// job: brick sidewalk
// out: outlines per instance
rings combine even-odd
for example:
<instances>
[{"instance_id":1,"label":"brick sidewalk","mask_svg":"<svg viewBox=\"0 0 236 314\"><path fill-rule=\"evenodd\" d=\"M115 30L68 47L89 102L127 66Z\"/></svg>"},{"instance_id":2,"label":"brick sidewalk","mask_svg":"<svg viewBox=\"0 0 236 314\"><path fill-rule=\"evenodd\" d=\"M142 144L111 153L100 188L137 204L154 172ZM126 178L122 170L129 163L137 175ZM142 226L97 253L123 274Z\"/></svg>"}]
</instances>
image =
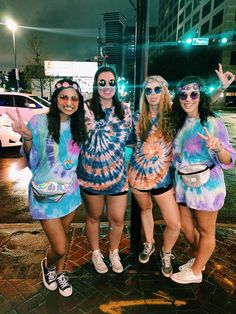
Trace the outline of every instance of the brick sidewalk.
<instances>
[{"instance_id":1,"label":"brick sidewalk","mask_svg":"<svg viewBox=\"0 0 236 314\"><path fill-rule=\"evenodd\" d=\"M125 224L124 233L121 241L120 250L121 259L125 269L123 274L114 274L110 268L107 274L101 275L96 273L91 263L91 252L84 231L84 225L73 224L70 234L71 241L68 258L66 264L66 269L73 285L74 292L72 296L68 298L61 297L58 292L48 292L42 285L40 270L40 261L44 255L47 244L44 234L38 224L15 224L13 225L0 225L0 265L1 269L0 282L0 313L19 313L26 314L30 313L55 314L61 313L120 314L193 313L211 313L220 314L235 313L236 299L236 229L222 226L217 226L217 244L214 254L208 263L204 274L204 279L201 284L179 285L164 277L160 272L160 261L159 254L163 229L163 224L157 224L155 228L155 237L157 245L156 252L147 264L140 264L137 260L137 254L130 250L130 227ZM174 266L177 271L178 265L188 260L191 250L181 235L173 251L176 257ZM101 229L101 248L108 263L108 252L107 225L104 223Z\"/></svg>"}]
</instances>

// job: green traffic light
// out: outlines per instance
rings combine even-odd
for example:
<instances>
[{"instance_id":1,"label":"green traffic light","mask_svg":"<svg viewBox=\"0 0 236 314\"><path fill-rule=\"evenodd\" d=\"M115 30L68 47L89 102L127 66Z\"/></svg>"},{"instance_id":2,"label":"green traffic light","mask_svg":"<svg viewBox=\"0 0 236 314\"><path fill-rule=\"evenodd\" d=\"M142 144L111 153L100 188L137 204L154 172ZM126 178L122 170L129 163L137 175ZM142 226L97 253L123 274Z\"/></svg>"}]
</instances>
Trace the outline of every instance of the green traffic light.
<instances>
[{"instance_id":1,"label":"green traffic light","mask_svg":"<svg viewBox=\"0 0 236 314\"><path fill-rule=\"evenodd\" d=\"M228 42L226 41L228 41L226 37L223 37L221 40L221 42L224 44Z\"/></svg>"},{"instance_id":2,"label":"green traffic light","mask_svg":"<svg viewBox=\"0 0 236 314\"><path fill-rule=\"evenodd\" d=\"M192 38L187 38L186 41L187 44L191 44L192 42Z\"/></svg>"}]
</instances>

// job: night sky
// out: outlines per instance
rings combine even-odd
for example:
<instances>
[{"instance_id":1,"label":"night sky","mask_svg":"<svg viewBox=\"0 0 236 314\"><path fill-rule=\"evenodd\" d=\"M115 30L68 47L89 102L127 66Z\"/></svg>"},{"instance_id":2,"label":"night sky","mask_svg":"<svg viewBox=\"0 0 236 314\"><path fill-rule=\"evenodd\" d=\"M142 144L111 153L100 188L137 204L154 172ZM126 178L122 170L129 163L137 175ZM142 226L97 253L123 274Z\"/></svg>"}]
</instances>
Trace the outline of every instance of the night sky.
<instances>
[{"instance_id":1,"label":"night sky","mask_svg":"<svg viewBox=\"0 0 236 314\"><path fill-rule=\"evenodd\" d=\"M14 59L12 33L5 25L6 17L10 17L19 25L25 27L20 27L16 32L16 43L17 63L19 68L28 63L26 58L29 53L28 39L33 35L40 37L43 43L43 49L49 60L66 61L84 61L87 59L92 59L97 53L97 45L96 43L97 29L100 28L104 38L104 31L103 14L107 12L120 12L127 18L127 25L134 26L136 17L136 11L132 4L136 4L136 0L128 1L130 0L0 0L0 70L9 70L14 68ZM150 26L156 26L157 16L157 0L150 0Z\"/></svg>"}]
</instances>

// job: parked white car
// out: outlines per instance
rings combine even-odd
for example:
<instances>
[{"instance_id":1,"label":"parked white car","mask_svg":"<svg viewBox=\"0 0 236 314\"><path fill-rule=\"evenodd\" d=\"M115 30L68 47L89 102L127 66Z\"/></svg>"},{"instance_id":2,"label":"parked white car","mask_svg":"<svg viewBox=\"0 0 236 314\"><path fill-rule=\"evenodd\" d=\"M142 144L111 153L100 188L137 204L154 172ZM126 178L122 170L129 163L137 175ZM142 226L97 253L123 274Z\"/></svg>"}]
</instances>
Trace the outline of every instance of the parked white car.
<instances>
[{"instance_id":1,"label":"parked white car","mask_svg":"<svg viewBox=\"0 0 236 314\"><path fill-rule=\"evenodd\" d=\"M23 119L25 123L28 123L32 116L43 113L47 113L49 109L50 103L44 99L34 95L30 94L14 92L0 92L0 147L18 146L22 145L21 138L19 134L13 131L11 125L12 121L6 113L6 112L10 112L17 117L16 108L18 108Z\"/></svg>"}]
</instances>

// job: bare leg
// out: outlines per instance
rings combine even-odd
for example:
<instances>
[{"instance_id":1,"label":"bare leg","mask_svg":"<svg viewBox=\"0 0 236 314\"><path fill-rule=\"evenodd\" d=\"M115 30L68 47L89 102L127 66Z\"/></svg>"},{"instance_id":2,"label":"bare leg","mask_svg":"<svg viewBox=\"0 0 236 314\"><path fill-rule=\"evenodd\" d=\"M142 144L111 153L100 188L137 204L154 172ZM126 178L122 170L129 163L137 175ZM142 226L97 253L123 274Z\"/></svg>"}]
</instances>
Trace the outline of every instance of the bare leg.
<instances>
[{"instance_id":1,"label":"bare leg","mask_svg":"<svg viewBox=\"0 0 236 314\"><path fill-rule=\"evenodd\" d=\"M200 235L197 253L196 256L192 269L193 273L197 275L200 274L203 268L211 256L214 250L215 246L215 239L216 221L218 213L219 212L208 212L204 211L194 210L194 212L196 219Z\"/></svg>"},{"instance_id":2,"label":"bare leg","mask_svg":"<svg viewBox=\"0 0 236 314\"><path fill-rule=\"evenodd\" d=\"M187 241L190 245L194 253L195 256L197 251L199 239L199 233L196 228L196 220L193 214L193 210L185 206L179 205L180 214L181 218L181 228Z\"/></svg>"},{"instance_id":3,"label":"bare leg","mask_svg":"<svg viewBox=\"0 0 236 314\"><path fill-rule=\"evenodd\" d=\"M146 242L151 243L155 242L154 241L154 237L153 239L154 233L154 226L153 209L153 205L150 193L148 192L142 192L135 189L132 189L133 194L141 210L141 216L142 226L144 233Z\"/></svg>"},{"instance_id":4,"label":"bare leg","mask_svg":"<svg viewBox=\"0 0 236 314\"><path fill-rule=\"evenodd\" d=\"M63 271L65 259L66 259L68 247L68 234L69 228L75 214L75 210L73 212L66 216L62 218L42 220L40 222L49 241L51 246L49 248L47 254L47 267L51 267L56 266L57 270L57 274Z\"/></svg>"},{"instance_id":5,"label":"bare leg","mask_svg":"<svg viewBox=\"0 0 236 314\"><path fill-rule=\"evenodd\" d=\"M83 192L82 191L82 196L86 210L87 214L86 221L86 232L89 243L91 247L92 251L98 250L99 248L99 242L100 224L100 220L103 210L105 202L105 196L103 195L89 195Z\"/></svg>"},{"instance_id":6,"label":"bare leg","mask_svg":"<svg viewBox=\"0 0 236 314\"><path fill-rule=\"evenodd\" d=\"M113 196L107 195L106 197L107 213L110 226L109 234L110 246L110 250L113 251L119 248L119 245L123 230L123 223L125 211L127 207L127 204L128 196L126 193L125 195L121 195Z\"/></svg>"},{"instance_id":7,"label":"bare leg","mask_svg":"<svg viewBox=\"0 0 236 314\"><path fill-rule=\"evenodd\" d=\"M180 230L180 215L178 206L175 200L174 193L173 189L170 190L160 195L153 195L153 196L159 207L166 225L166 227L163 234L163 251L166 252L171 252L171 251L177 240L179 236Z\"/></svg>"}]
</instances>

